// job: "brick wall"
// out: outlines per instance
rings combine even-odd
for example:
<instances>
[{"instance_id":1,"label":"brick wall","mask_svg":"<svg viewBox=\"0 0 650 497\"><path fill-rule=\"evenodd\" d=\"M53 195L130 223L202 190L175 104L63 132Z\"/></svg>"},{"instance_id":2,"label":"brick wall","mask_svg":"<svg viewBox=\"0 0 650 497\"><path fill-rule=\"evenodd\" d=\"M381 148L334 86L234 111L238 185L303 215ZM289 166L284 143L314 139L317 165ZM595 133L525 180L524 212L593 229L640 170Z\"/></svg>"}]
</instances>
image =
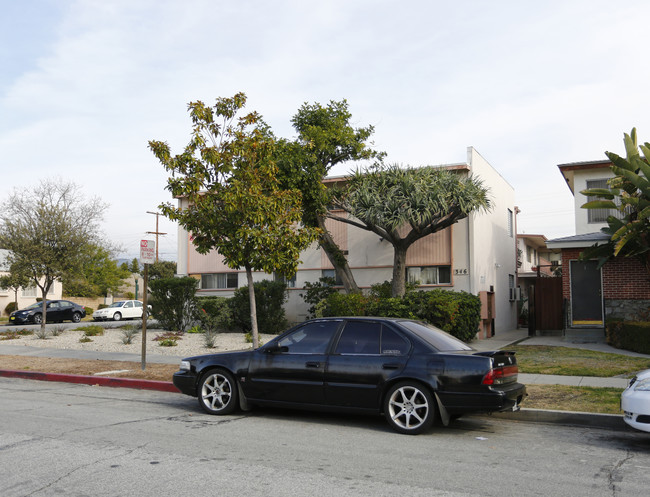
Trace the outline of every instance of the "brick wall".
<instances>
[{"instance_id":1,"label":"brick wall","mask_svg":"<svg viewBox=\"0 0 650 497\"><path fill-rule=\"evenodd\" d=\"M609 261L603 266L602 271L603 290L605 299L624 299L635 300L650 299L650 277L645 268L638 259L633 257L629 258L620 257ZM570 300L570 287L569 276L570 260L578 260L581 249L563 249L562 253L563 281L563 297Z\"/></svg>"}]
</instances>

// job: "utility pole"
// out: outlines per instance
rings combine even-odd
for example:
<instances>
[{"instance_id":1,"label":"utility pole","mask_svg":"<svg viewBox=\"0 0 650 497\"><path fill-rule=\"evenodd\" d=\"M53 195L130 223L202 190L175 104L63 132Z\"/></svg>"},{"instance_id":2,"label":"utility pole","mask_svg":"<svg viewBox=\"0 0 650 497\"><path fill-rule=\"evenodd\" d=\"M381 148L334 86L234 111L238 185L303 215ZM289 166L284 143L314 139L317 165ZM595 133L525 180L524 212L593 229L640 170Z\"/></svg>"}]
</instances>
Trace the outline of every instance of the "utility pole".
<instances>
[{"instance_id":1,"label":"utility pole","mask_svg":"<svg viewBox=\"0 0 650 497\"><path fill-rule=\"evenodd\" d=\"M146 211L146 213L152 214L156 216L156 231L153 232L149 231L145 232L148 234L155 234L156 236L156 262L158 262L158 252L159 248L158 235L164 235L168 234L166 233L159 232L159 217L160 213L156 212Z\"/></svg>"}]
</instances>

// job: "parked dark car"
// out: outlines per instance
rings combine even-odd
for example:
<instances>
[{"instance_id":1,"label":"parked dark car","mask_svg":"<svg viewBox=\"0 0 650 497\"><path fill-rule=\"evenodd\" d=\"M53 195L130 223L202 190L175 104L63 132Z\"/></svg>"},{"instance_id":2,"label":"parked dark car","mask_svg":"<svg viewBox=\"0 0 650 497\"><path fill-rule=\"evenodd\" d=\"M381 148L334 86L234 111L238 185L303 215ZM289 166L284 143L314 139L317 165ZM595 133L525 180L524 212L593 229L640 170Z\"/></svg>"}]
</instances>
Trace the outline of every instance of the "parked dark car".
<instances>
[{"instance_id":1,"label":"parked dark car","mask_svg":"<svg viewBox=\"0 0 650 497\"><path fill-rule=\"evenodd\" d=\"M517 410L526 392L525 386L517 382L518 370L515 353L507 351L478 352L445 332L424 323L410 320L386 318L325 318L308 321L296 326L256 350L208 354L181 360L180 370L173 375L174 385L183 393L197 398L202 409L209 414L230 414L238 408L247 409L250 405L272 406L361 413L383 413L391 426L400 433L417 434L427 430L437 417L445 425L465 413Z\"/></svg>"},{"instance_id":2,"label":"parked dark car","mask_svg":"<svg viewBox=\"0 0 650 497\"><path fill-rule=\"evenodd\" d=\"M66 300L47 300L46 317L46 322L62 322L68 320L76 323L81 321L86 315L85 307ZM11 313L9 319L9 324L22 324L31 323L40 324L43 318L42 311L42 302L37 302L23 309Z\"/></svg>"}]
</instances>

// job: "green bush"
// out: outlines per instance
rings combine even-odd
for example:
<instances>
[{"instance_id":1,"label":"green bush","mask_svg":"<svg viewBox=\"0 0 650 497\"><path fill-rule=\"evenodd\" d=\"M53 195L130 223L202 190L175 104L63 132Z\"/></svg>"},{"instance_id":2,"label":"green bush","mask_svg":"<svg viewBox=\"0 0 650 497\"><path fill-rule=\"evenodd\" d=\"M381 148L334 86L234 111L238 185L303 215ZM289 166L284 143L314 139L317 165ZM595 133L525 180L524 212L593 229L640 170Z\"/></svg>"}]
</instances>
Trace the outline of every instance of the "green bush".
<instances>
[{"instance_id":1,"label":"green bush","mask_svg":"<svg viewBox=\"0 0 650 497\"><path fill-rule=\"evenodd\" d=\"M161 278L149 281L149 286L151 293L152 314L163 329L167 330L184 332L193 325L196 314L196 299L195 295L198 282L195 278L189 277L173 278Z\"/></svg>"},{"instance_id":2,"label":"green bush","mask_svg":"<svg viewBox=\"0 0 650 497\"><path fill-rule=\"evenodd\" d=\"M14 302L9 302L6 306L4 310L5 314L9 316L10 314L16 310L16 303Z\"/></svg>"},{"instance_id":3,"label":"green bush","mask_svg":"<svg viewBox=\"0 0 650 497\"><path fill-rule=\"evenodd\" d=\"M283 304L287 299L286 284L282 282L265 280L254 283L258 328L261 333L276 334L287 328L287 321ZM229 301L232 322L233 326L246 332L251 330L250 307L248 286L238 288L233 296Z\"/></svg>"},{"instance_id":4,"label":"green bush","mask_svg":"<svg viewBox=\"0 0 650 497\"><path fill-rule=\"evenodd\" d=\"M325 315L330 316L362 316L367 315L366 310L368 306L369 298L361 293L342 294L337 292L327 296L326 303Z\"/></svg>"},{"instance_id":5,"label":"green bush","mask_svg":"<svg viewBox=\"0 0 650 497\"><path fill-rule=\"evenodd\" d=\"M645 354L650 354L650 322L627 322L620 320L610 319L606 321L606 339L608 344L617 348Z\"/></svg>"},{"instance_id":6,"label":"green bush","mask_svg":"<svg viewBox=\"0 0 650 497\"><path fill-rule=\"evenodd\" d=\"M94 310L93 308L86 306L84 306L84 308L86 312L86 316L91 316L93 314Z\"/></svg>"},{"instance_id":7,"label":"green bush","mask_svg":"<svg viewBox=\"0 0 650 497\"><path fill-rule=\"evenodd\" d=\"M308 316L311 318L316 317L320 310L324 301L332 294L338 291L334 288L336 282L334 277L321 277L317 283L306 282L305 285L306 292L303 294L299 294L306 304L311 305L308 309Z\"/></svg>"},{"instance_id":8,"label":"green bush","mask_svg":"<svg viewBox=\"0 0 650 497\"><path fill-rule=\"evenodd\" d=\"M207 331L218 332L230 328L232 319L232 313L228 298L216 296L197 297L197 317L200 322L203 329Z\"/></svg>"},{"instance_id":9,"label":"green bush","mask_svg":"<svg viewBox=\"0 0 650 497\"><path fill-rule=\"evenodd\" d=\"M376 286L368 297L359 293L353 294L333 294L326 298L325 316L367 316L398 317L425 321L441 329L466 342L473 340L479 328L481 304L479 297L466 292L456 292L438 289L427 291L408 292L402 297L380 297L386 294L386 284Z\"/></svg>"},{"instance_id":10,"label":"green bush","mask_svg":"<svg viewBox=\"0 0 650 497\"><path fill-rule=\"evenodd\" d=\"M109 307L107 304L99 304L98 306L98 310L99 310Z\"/></svg>"}]
</instances>

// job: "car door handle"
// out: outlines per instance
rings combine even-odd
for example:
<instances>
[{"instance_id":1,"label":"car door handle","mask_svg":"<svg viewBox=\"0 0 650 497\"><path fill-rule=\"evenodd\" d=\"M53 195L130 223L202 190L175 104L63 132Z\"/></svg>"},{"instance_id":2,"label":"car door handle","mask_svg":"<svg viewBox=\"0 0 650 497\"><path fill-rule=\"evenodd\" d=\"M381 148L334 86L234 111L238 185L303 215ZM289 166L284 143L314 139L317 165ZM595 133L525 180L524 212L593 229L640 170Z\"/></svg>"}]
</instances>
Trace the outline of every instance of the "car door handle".
<instances>
[{"instance_id":1,"label":"car door handle","mask_svg":"<svg viewBox=\"0 0 650 497\"><path fill-rule=\"evenodd\" d=\"M311 368L318 368L320 367L320 363L318 362L306 362L306 367Z\"/></svg>"},{"instance_id":2,"label":"car door handle","mask_svg":"<svg viewBox=\"0 0 650 497\"><path fill-rule=\"evenodd\" d=\"M386 363L382 365L383 370L384 369L393 370L400 369L402 366L402 364L396 363Z\"/></svg>"}]
</instances>

